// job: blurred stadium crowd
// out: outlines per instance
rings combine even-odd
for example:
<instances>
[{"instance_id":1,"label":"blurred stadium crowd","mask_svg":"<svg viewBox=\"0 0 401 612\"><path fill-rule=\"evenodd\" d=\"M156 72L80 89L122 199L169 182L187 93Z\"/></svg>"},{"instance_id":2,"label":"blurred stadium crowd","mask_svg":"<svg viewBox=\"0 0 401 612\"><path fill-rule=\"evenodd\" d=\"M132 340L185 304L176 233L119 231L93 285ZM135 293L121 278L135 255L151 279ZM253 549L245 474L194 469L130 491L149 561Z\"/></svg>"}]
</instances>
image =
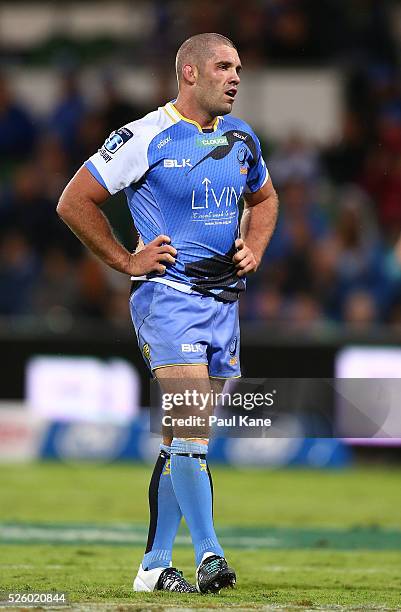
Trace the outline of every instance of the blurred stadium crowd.
<instances>
[{"instance_id":1,"label":"blurred stadium crowd","mask_svg":"<svg viewBox=\"0 0 401 612\"><path fill-rule=\"evenodd\" d=\"M317 145L302 134L293 133L283 142L262 142L267 163L280 197L281 210L278 226L260 271L250 279L249 290L241 305L244 318L307 328L314 325L334 326L342 321L361 329L382 323L401 325L401 270L393 255L393 246L401 231L401 96L398 41L393 9L397 3L374 0L250 0L245 4L236 0L207 1L190 3L153 1L149 31L135 45L135 61L146 62L150 69L166 65L170 71L177 43L195 32L216 31L229 35L237 44L245 67L294 66L335 66L344 73L346 101L341 135L337 140ZM143 107L122 96L109 74L104 80L104 101L93 107L79 88L80 63L91 60L87 48L83 59L81 45L53 40L54 54L48 41L47 54L37 51L34 61L61 61L59 99L45 118L33 115L28 100L16 97L7 75L10 62L29 63L35 55L32 48L18 56L1 47L3 70L0 80L0 316L22 315L88 317L117 323L128 321L128 279L108 270L85 251L54 213L58 197L75 170L99 147L111 131L165 102L166 86L161 79L160 98ZM133 51L133 42L114 41L112 61L125 61ZM134 231L126 227L127 247L135 247Z\"/></svg>"}]
</instances>

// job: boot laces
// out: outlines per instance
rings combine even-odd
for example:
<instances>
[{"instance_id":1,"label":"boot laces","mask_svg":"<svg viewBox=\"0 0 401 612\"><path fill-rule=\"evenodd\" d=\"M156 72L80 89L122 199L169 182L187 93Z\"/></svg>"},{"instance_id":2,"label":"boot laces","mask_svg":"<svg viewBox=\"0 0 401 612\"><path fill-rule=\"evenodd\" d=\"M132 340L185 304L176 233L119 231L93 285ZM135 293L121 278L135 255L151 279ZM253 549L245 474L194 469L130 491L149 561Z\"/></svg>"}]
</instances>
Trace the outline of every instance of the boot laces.
<instances>
[{"instance_id":1,"label":"boot laces","mask_svg":"<svg viewBox=\"0 0 401 612\"><path fill-rule=\"evenodd\" d=\"M159 579L159 588L163 590L173 591L178 592L196 592L196 588L189 584L183 576L183 573L179 570L175 568L168 568L163 571Z\"/></svg>"}]
</instances>

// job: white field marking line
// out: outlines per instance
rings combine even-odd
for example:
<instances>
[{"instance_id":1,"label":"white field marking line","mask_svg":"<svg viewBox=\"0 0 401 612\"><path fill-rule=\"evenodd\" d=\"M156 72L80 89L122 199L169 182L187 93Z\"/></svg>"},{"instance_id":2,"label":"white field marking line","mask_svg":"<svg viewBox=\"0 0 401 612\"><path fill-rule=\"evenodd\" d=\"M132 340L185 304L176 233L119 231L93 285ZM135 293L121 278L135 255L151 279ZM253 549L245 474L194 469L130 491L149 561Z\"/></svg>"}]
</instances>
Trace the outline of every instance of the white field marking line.
<instances>
[{"instance_id":1,"label":"white field marking line","mask_svg":"<svg viewBox=\"0 0 401 612\"><path fill-rule=\"evenodd\" d=\"M386 567L382 568L376 567L362 568L364 567L352 568L342 568L327 566L329 567L324 568L313 566L302 565L302 567L295 565L289 565L285 566L281 565L269 565L258 568L265 571L279 572L282 571L304 571L302 570L310 571L314 571L318 570L321 571L324 569L329 573L333 572L342 573L387 573L392 568ZM399 574L398 568L393 570Z\"/></svg>"},{"instance_id":2,"label":"white field marking line","mask_svg":"<svg viewBox=\"0 0 401 612\"><path fill-rule=\"evenodd\" d=\"M78 540L88 542L94 541L107 542L118 542L136 544L144 543L145 533L137 533L133 532L129 533L111 529L89 528L91 529L69 527L65 528L37 527L25 526L2 526L0 529L0 539L13 540L54 540L62 542L66 542ZM222 539L226 547L247 547L254 548L273 547L280 544L280 539L272 537L244 536L223 536ZM191 545L191 540L190 536L180 535L176 539L177 544Z\"/></svg>"},{"instance_id":3,"label":"white field marking line","mask_svg":"<svg viewBox=\"0 0 401 612\"><path fill-rule=\"evenodd\" d=\"M97 529L61 528L22 527L18 526L7 527L0 527L0 539L23 540L53 540L69 542L77 540L89 542L94 541L103 541L138 543L143 543L144 539L144 535L135 533L118 532L113 530ZM192 542L188 536L188 543Z\"/></svg>"}]
</instances>

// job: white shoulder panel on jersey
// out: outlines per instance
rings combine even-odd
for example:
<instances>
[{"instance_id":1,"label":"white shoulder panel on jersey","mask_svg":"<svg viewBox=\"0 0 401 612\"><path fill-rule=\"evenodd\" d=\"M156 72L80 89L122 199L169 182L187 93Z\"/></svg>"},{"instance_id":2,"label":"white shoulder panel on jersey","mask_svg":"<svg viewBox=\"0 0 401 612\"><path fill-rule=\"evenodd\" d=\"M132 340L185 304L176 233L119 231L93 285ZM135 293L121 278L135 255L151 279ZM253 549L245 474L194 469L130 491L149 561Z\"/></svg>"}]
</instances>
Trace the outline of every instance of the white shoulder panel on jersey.
<instances>
[{"instance_id":1,"label":"white shoulder panel on jersey","mask_svg":"<svg viewBox=\"0 0 401 612\"><path fill-rule=\"evenodd\" d=\"M90 172L106 187L110 194L114 194L140 180L149 168L148 157L149 145L156 136L177 122L165 112L164 107L161 107L138 120L129 123L112 133L98 152L91 156L86 164Z\"/></svg>"}]
</instances>

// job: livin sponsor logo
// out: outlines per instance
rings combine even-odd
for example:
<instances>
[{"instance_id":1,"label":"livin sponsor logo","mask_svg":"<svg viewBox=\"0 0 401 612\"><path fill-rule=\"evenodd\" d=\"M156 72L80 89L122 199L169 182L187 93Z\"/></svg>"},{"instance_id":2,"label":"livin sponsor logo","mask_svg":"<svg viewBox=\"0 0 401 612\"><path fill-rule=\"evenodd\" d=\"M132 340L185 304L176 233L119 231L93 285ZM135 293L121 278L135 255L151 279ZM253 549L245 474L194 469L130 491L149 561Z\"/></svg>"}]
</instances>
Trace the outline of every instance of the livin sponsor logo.
<instances>
[{"instance_id":1,"label":"livin sponsor logo","mask_svg":"<svg viewBox=\"0 0 401 612\"><path fill-rule=\"evenodd\" d=\"M196 210L214 208L218 209L223 208L230 208L233 203L237 204L242 194L243 187L240 187L238 194L233 186L224 186L220 193L221 194L216 193L213 187L211 187L212 182L209 178L205 177L202 182L202 185L204 185L202 203L196 203L196 194L194 189L192 193L192 202L191 206L192 210Z\"/></svg>"}]
</instances>

